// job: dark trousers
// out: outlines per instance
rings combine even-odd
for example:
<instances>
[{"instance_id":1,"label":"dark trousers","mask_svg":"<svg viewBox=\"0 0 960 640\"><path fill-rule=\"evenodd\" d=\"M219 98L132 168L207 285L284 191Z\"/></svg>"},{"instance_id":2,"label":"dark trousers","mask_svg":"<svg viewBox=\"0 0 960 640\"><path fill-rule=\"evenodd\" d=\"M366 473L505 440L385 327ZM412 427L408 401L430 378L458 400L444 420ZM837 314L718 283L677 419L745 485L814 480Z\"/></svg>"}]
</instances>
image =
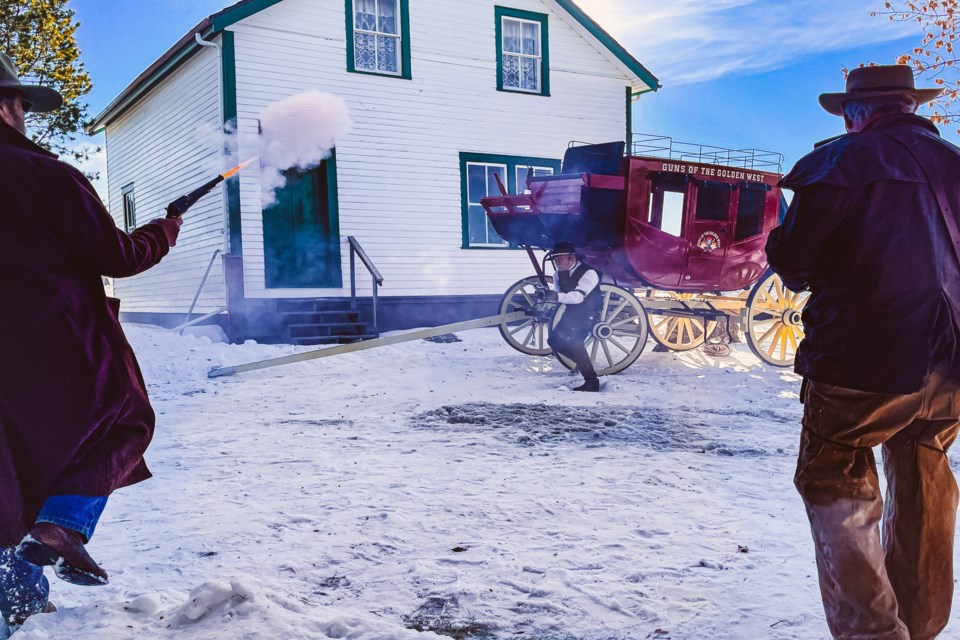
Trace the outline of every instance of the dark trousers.
<instances>
[{"instance_id":1,"label":"dark trousers","mask_svg":"<svg viewBox=\"0 0 960 640\"><path fill-rule=\"evenodd\" d=\"M803 429L795 483L805 503L813 534L823 604L831 634L840 640L932 640L948 624L953 594L953 544L958 495L957 485L946 454L960 429L960 382L950 376L946 365L934 371L921 391L907 395L880 394L855 390L810 380L806 385ZM886 501L881 498L872 447L881 445L887 483ZM883 540L879 529L882 514Z\"/></svg>"},{"instance_id":2,"label":"dark trousers","mask_svg":"<svg viewBox=\"0 0 960 640\"><path fill-rule=\"evenodd\" d=\"M557 326L551 330L548 340L548 344L555 353L562 355L574 361L585 380L594 380L598 379L591 359L586 349L584 342L589 335L593 326L592 322L586 325L580 322L569 322L562 318Z\"/></svg>"}]
</instances>

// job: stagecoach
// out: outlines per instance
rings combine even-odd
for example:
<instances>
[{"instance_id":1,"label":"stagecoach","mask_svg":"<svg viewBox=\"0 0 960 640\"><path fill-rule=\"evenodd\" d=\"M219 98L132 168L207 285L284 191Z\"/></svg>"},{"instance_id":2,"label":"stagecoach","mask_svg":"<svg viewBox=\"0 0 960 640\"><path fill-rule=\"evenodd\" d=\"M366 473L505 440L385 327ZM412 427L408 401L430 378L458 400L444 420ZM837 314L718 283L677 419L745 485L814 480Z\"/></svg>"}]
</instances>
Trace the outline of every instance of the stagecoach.
<instances>
[{"instance_id":1,"label":"stagecoach","mask_svg":"<svg viewBox=\"0 0 960 640\"><path fill-rule=\"evenodd\" d=\"M682 352L705 345L705 353L717 356L729 354L729 341L743 335L754 354L769 365L790 367L803 334L800 316L808 294L787 291L778 276L769 270L764 250L767 237L785 213L786 205L778 186L782 155L754 150L731 150L673 143L669 138L644 138L625 154L625 143L587 144L570 143L558 175L535 175L529 170L525 192L510 196L501 185L501 194L481 199L491 225L501 238L528 251L535 274L514 283L502 297L500 314L525 313L522 318L500 323L501 334L513 348L530 355L549 355L548 331L562 317L564 306L552 310L543 300L544 260L537 261L533 249L549 249L556 241L572 241L582 259L602 272L603 314L585 341L599 375L615 374L634 363L650 337L663 348ZM572 368L574 364L561 356L562 363Z\"/></svg>"}]
</instances>

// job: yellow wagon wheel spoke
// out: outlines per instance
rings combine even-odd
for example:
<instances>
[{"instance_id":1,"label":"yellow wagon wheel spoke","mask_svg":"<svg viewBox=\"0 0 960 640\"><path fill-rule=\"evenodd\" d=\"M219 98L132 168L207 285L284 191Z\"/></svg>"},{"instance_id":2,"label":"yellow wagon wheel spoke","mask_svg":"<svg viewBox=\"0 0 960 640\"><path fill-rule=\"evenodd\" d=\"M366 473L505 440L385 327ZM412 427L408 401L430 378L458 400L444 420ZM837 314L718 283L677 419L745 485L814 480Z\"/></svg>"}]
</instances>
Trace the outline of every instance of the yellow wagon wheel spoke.
<instances>
[{"instance_id":1,"label":"yellow wagon wheel spoke","mask_svg":"<svg viewBox=\"0 0 960 640\"><path fill-rule=\"evenodd\" d=\"M748 343L752 351L763 361L774 366L791 366L804 335L801 322L801 313L809 298L809 292L795 292L786 288L776 274L768 274L756 285L748 298L745 312Z\"/></svg>"},{"instance_id":2,"label":"yellow wagon wheel spoke","mask_svg":"<svg viewBox=\"0 0 960 640\"><path fill-rule=\"evenodd\" d=\"M663 315L652 312L649 315L650 330L651 334L658 343L672 350L682 351L692 349L702 344L708 332L701 318Z\"/></svg>"}]
</instances>

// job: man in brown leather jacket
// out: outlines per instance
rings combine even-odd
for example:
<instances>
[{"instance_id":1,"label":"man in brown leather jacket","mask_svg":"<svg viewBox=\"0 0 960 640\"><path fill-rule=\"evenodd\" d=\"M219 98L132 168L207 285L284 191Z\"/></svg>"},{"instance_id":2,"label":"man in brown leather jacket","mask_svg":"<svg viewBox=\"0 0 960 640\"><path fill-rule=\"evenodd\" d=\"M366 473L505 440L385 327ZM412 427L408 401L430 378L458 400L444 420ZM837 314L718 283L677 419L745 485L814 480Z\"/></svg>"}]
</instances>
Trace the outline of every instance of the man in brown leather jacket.
<instances>
[{"instance_id":1,"label":"man in brown leather jacket","mask_svg":"<svg viewBox=\"0 0 960 640\"><path fill-rule=\"evenodd\" d=\"M960 421L960 364L957 357L960 307L960 150L941 139L934 125L913 112L941 92L937 89L916 89L911 69L903 65L856 68L849 73L845 92L820 95L820 104L830 113L844 118L848 134L823 144L800 160L780 184L796 193L783 224L772 232L766 247L770 264L791 289L812 291L803 313L806 336L797 351L796 370L805 378L800 394L805 407L795 483L805 502L814 539L821 590L828 625L835 638L865 640L924 640L935 638L948 622L953 594L952 558L958 490L946 453L956 438ZM886 502L882 501L872 447L882 446L887 484Z\"/></svg>"}]
</instances>

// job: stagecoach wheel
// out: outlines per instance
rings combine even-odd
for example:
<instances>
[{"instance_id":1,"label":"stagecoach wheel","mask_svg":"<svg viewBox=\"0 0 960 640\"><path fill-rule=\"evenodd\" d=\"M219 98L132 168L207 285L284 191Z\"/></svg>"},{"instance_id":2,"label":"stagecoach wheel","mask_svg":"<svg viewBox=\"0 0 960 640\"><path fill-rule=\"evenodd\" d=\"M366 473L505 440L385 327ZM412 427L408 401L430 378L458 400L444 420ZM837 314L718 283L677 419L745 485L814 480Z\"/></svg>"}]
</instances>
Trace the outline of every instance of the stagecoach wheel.
<instances>
[{"instance_id":1,"label":"stagecoach wheel","mask_svg":"<svg viewBox=\"0 0 960 640\"><path fill-rule=\"evenodd\" d=\"M648 333L648 325L645 311L639 300L629 291L613 285L601 283L602 304L600 318L584 342L598 375L609 375L617 373L627 368L639 357L645 346ZM575 366L574 362L563 356L557 356L561 363L570 370ZM554 326L561 319L566 307L561 306L554 318Z\"/></svg>"},{"instance_id":2,"label":"stagecoach wheel","mask_svg":"<svg viewBox=\"0 0 960 640\"><path fill-rule=\"evenodd\" d=\"M694 349L702 344L707 336L711 335L717 325L716 320L707 321L705 328L703 318L692 316L682 316L668 315L662 312L648 309L647 314L650 334L657 343L674 351L684 351ZM678 294L673 292L655 291L653 297L674 301L692 297L687 294Z\"/></svg>"},{"instance_id":3,"label":"stagecoach wheel","mask_svg":"<svg viewBox=\"0 0 960 640\"><path fill-rule=\"evenodd\" d=\"M747 342L755 355L765 362L774 366L787 367L793 364L798 345L804 336L801 318L801 314L809 296L809 292L795 293L786 288L778 275L771 273L760 281L752 290L747 300L746 319Z\"/></svg>"},{"instance_id":4,"label":"stagecoach wheel","mask_svg":"<svg viewBox=\"0 0 960 640\"><path fill-rule=\"evenodd\" d=\"M502 322L499 327L500 333L510 346L525 354L542 356L550 355L552 351L547 342L549 334L549 324L539 321L533 313L535 291L535 287L540 281L535 275L521 280L511 285L502 298L499 311L501 315L518 311L528 311L532 314L524 319L511 322Z\"/></svg>"}]
</instances>

